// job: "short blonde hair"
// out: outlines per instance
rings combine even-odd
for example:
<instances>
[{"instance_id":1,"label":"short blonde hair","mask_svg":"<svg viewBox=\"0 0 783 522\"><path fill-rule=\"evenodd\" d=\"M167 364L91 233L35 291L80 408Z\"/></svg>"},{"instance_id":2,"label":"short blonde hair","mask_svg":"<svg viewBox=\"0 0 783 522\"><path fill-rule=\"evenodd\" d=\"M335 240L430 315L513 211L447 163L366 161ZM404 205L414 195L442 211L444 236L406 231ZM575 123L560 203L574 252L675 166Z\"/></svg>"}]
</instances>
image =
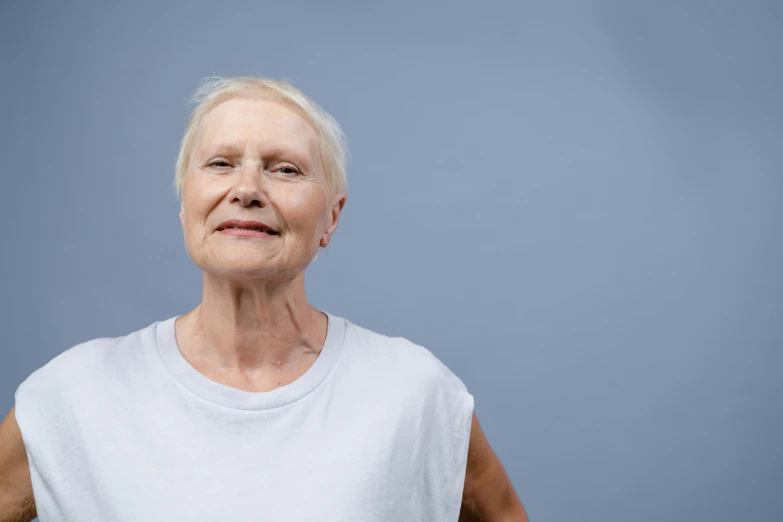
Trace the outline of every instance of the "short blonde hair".
<instances>
[{"instance_id":1,"label":"short blonde hair","mask_svg":"<svg viewBox=\"0 0 783 522\"><path fill-rule=\"evenodd\" d=\"M204 80L190 100L197 105L192 112L182 140L176 164L174 186L179 197L198 129L205 115L223 102L236 98L256 98L279 102L296 110L313 126L320 139L320 152L327 182L331 196L347 192L346 158L347 154L346 137L336 120L300 90L284 80L273 80L260 77L209 77Z\"/></svg>"}]
</instances>

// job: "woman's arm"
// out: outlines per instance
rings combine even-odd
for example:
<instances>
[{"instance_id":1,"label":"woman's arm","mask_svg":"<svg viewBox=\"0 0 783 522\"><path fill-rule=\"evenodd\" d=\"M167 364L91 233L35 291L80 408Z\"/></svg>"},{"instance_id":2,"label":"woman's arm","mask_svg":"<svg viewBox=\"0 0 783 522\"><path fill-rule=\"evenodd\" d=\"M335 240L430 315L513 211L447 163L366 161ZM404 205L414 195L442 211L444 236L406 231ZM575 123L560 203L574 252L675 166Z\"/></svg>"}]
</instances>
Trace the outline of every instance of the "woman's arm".
<instances>
[{"instance_id":1,"label":"woman's arm","mask_svg":"<svg viewBox=\"0 0 783 522\"><path fill-rule=\"evenodd\" d=\"M524 509L514 490L510 480L497 456L489 444L474 413L472 421L462 506L458 522L529 522Z\"/></svg>"},{"instance_id":2,"label":"woman's arm","mask_svg":"<svg viewBox=\"0 0 783 522\"><path fill-rule=\"evenodd\" d=\"M21 433L15 417L15 408L13 408L0 425L0 522L28 522L36 518L36 511L27 456Z\"/></svg>"}]
</instances>

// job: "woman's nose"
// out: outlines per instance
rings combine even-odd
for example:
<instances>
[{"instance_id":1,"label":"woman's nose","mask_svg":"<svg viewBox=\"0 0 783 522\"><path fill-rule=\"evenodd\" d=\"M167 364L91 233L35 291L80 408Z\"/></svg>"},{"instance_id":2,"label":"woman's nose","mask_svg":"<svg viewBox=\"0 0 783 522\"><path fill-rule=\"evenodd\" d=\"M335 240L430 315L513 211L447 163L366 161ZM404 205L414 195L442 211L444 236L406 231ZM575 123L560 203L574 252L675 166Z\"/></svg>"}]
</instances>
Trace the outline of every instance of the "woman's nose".
<instances>
[{"instance_id":1,"label":"woman's nose","mask_svg":"<svg viewBox=\"0 0 783 522\"><path fill-rule=\"evenodd\" d=\"M233 188L232 202L235 200L244 206L250 206L254 204L261 206L265 206L268 201L267 186L267 181L262 168L257 162L247 162L242 166L236 183Z\"/></svg>"}]
</instances>

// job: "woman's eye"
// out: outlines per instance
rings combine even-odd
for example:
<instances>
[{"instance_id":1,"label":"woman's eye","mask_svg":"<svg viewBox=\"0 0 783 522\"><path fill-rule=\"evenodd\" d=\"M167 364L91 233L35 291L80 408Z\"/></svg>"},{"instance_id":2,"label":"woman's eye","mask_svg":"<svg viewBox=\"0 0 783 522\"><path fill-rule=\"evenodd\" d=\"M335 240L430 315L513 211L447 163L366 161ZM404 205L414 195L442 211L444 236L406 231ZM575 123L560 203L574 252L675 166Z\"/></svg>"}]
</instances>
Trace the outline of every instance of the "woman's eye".
<instances>
[{"instance_id":1,"label":"woman's eye","mask_svg":"<svg viewBox=\"0 0 783 522\"><path fill-rule=\"evenodd\" d=\"M288 175L295 175L299 174L299 172L296 168L288 166L284 166L279 169L278 170L282 173Z\"/></svg>"},{"instance_id":2,"label":"woman's eye","mask_svg":"<svg viewBox=\"0 0 783 522\"><path fill-rule=\"evenodd\" d=\"M230 166L228 162L221 160L215 160L217 161L210 162L207 166L214 167L220 167L220 168L224 167L228 167Z\"/></svg>"}]
</instances>

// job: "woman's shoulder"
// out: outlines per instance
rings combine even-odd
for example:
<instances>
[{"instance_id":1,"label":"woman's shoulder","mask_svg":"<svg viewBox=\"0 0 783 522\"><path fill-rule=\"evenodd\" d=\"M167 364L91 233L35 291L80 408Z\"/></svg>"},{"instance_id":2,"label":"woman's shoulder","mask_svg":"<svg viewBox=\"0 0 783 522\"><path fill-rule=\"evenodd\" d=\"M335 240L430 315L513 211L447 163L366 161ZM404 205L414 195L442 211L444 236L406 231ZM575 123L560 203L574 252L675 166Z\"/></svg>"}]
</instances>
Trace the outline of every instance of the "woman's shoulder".
<instances>
[{"instance_id":1,"label":"woman's shoulder","mask_svg":"<svg viewBox=\"0 0 783 522\"><path fill-rule=\"evenodd\" d=\"M414 424L409 425L418 435L422 433L422 423L426 423L423 431L429 439L432 453L443 452L448 453L457 448L463 462L474 408L474 398L460 377L453 371L430 349L406 337L387 335L348 322L344 347L347 354L340 378L348 386L351 397L373 404L367 408L382 408L391 419L406 419ZM440 462L456 462L449 453ZM442 476L454 471L444 470ZM433 462L439 460L433 456Z\"/></svg>"},{"instance_id":2,"label":"woman's shoulder","mask_svg":"<svg viewBox=\"0 0 783 522\"><path fill-rule=\"evenodd\" d=\"M441 388L448 387L460 392L467 392L464 383L432 350L407 337L399 335L388 335L347 321L345 344L348 359L355 364L363 366L369 373L387 375L431 388Z\"/></svg>"},{"instance_id":3,"label":"woman's shoulder","mask_svg":"<svg viewBox=\"0 0 783 522\"><path fill-rule=\"evenodd\" d=\"M132 358L139 355L142 351L139 346L150 340L155 326L159 321L126 334L113 337L96 337L71 346L31 373L18 387L16 393L17 399L21 390L26 390L28 394L32 393L55 397L77 388L86 386L95 381L112 369L127 367L133 364Z\"/></svg>"}]
</instances>

